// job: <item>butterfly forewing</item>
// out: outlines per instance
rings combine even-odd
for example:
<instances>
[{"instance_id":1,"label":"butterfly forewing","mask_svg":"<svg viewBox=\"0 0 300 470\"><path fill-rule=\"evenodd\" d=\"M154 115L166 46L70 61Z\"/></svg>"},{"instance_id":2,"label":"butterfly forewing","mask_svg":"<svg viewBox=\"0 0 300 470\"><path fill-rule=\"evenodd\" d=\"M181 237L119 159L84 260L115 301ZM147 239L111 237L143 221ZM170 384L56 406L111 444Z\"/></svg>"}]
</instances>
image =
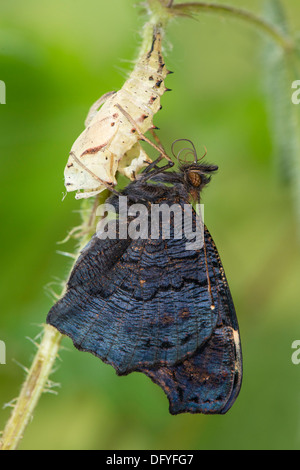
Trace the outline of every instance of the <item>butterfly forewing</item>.
<instances>
[{"instance_id":1,"label":"butterfly forewing","mask_svg":"<svg viewBox=\"0 0 300 470\"><path fill-rule=\"evenodd\" d=\"M71 337L76 347L93 353L114 366L119 374L128 373L142 366L165 364L172 365L195 352L198 347L210 337L218 319L218 308L212 311L210 296L208 291L203 250L186 251L186 239L163 239L161 235L157 240L113 240L100 240L96 235L81 255L70 277L67 294L53 307L48 316L48 321L63 333ZM212 285L216 283L211 269ZM217 307L220 299L216 298Z\"/></svg>"}]
</instances>

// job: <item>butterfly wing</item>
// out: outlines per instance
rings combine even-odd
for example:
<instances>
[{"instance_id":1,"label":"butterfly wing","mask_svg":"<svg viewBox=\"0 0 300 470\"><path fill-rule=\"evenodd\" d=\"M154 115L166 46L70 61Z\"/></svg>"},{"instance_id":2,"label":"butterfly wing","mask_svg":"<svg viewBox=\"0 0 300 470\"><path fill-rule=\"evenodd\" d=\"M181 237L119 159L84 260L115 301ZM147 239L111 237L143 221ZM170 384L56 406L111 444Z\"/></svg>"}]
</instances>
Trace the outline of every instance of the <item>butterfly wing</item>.
<instances>
[{"instance_id":1,"label":"butterfly wing","mask_svg":"<svg viewBox=\"0 0 300 470\"><path fill-rule=\"evenodd\" d=\"M210 337L218 321L218 309L212 310L208 291L204 260L198 251L185 251L184 239L156 240L101 240L94 236L75 265L69 280L67 292L49 312L47 322L71 338L78 349L91 352L106 362L114 366L118 374L125 374L144 366L159 365L173 365L194 353L198 347ZM203 269L198 269L201 263Z\"/></svg>"},{"instance_id":2,"label":"butterfly wing","mask_svg":"<svg viewBox=\"0 0 300 470\"><path fill-rule=\"evenodd\" d=\"M241 361L237 323L234 308L222 265L216 248L207 230L205 230L205 249L186 250L186 239L165 238L160 231L158 239L112 239L101 240L95 235L83 251L74 267L69 280L66 293L49 312L47 322L71 338L78 349L91 352L114 367L119 375L137 371L144 372L165 391L170 401L170 410L173 414L184 412L223 413L230 407L239 391L241 379Z\"/></svg>"},{"instance_id":3,"label":"butterfly wing","mask_svg":"<svg viewBox=\"0 0 300 470\"><path fill-rule=\"evenodd\" d=\"M238 393L240 384L240 378L239 359L237 354L236 341L236 335L234 330L228 327L217 327L210 339L190 357L186 359L182 362L174 366L153 367L148 369L143 368L140 371L145 373L157 384L164 390L168 397L170 404L170 414L177 414L185 412L211 414L223 414L231 407Z\"/></svg>"},{"instance_id":4,"label":"butterfly wing","mask_svg":"<svg viewBox=\"0 0 300 470\"><path fill-rule=\"evenodd\" d=\"M225 414L231 407L239 394L242 378L242 358L238 324L232 299L221 261L215 245L207 229L205 227L205 243L209 270L213 271L216 281L212 293L220 298L219 319L211 337L198 348L192 356L173 366L167 366L144 368L138 369L147 375L164 390L169 399L171 415L185 412L211 414Z\"/></svg>"}]
</instances>

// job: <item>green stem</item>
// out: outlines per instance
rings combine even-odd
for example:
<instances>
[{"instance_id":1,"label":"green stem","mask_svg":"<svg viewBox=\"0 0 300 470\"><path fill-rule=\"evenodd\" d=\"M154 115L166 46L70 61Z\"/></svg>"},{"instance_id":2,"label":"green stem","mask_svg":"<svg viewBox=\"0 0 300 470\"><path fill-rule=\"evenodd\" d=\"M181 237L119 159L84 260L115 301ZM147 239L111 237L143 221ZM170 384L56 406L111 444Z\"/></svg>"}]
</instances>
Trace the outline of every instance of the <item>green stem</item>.
<instances>
[{"instance_id":1,"label":"green stem","mask_svg":"<svg viewBox=\"0 0 300 470\"><path fill-rule=\"evenodd\" d=\"M293 51L294 45L291 39L281 32L282 31L271 23L249 11L233 7L233 6L219 4L215 3L199 2L186 2L188 3L177 4L172 7L174 15L179 16L190 16L201 12L206 12L227 15L243 20L257 27L262 31L270 36L282 47L287 51Z\"/></svg>"},{"instance_id":2,"label":"green stem","mask_svg":"<svg viewBox=\"0 0 300 470\"><path fill-rule=\"evenodd\" d=\"M31 419L40 397L47 385L60 345L62 339L62 335L50 325L44 325L43 337L31 367L28 372L10 417L3 432L0 447L1 450L15 450L18 446L27 426ZM153 39L153 31L158 28L162 31L168 19L166 9L159 0L151 0L151 6L149 5L150 20L145 26L143 33L143 40L140 53L140 56L149 50ZM95 218L91 216L98 201L95 201L93 208L90 200L84 200L82 204L82 211L83 217L82 232L83 234L80 240L80 247L77 252L76 259L77 259L83 246L85 246L95 232ZM66 282L62 292L62 296L66 288ZM101 199L103 201L103 192Z\"/></svg>"},{"instance_id":3,"label":"green stem","mask_svg":"<svg viewBox=\"0 0 300 470\"><path fill-rule=\"evenodd\" d=\"M0 445L0 450L16 450L22 438L24 432L33 415L34 410L43 391L48 388L47 386L51 372L59 351L61 341L63 336L54 328L49 325L44 325L43 333L43 337L38 347L38 351L28 372L10 417L4 429ZM85 246L95 231L95 221L91 214L93 210L90 200L82 203L82 234L79 247L77 252L76 259L80 254L81 249ZM66 282L65 284L61 295L65 294ZM94 207L98 201L95 198Z\"/></svg>"},{"instance_id":4,"label":"green stem","mask_svg":"<svg viewBox=\"0 0 300 470\"><path fill-rule=\"evenodd\" d=\"M13 411L3 433L1 445L1 450L15 450L23 435L23 433L33 414L33 412L41 395L45 389L59 349L62 336L58 331L49 325L44 325L44 335L31 367L28 373Z\"/></svg>"},{"instance_id":5,"label":"green stem","mask_svg":"<svg viewBox=\"0 0 300 470\"><path fill-rule=\"evenodd\" d=\"M143 35L143 40L139 56L140 57L149 51L151 47L153 39L153 34L154 30L159 31L162 35L167 24L173 17L172 10L173 0L147 0L146 5L150 19L144 26Z\"/></svg>"}]
</instances>

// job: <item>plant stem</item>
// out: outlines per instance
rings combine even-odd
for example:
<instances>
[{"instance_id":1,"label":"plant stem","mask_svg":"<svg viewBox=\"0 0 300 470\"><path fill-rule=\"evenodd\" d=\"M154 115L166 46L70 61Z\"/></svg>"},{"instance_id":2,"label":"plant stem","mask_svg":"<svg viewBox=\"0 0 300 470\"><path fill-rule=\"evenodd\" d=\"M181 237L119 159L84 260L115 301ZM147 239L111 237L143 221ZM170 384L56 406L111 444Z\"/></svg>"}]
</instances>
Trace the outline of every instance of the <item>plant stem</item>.
<instances>
[{"instance_id":1,"label":"plant stem","mask_svg":"<svg viewBox=\"0 0 300 470\"><path fill-rule=\"evenodd\" d=\"M49 325L44 325L44 335L34 360L22 388L16 404L4 431L1 444L1 450L15 450L23 435L25 429L32 416L37 403L42 393L45 388L59 349L62 336L56 329Z\"/></svg>"},{"instance_id":2,"label":"plant stem","mask_svg":"<svg viewBox=\"0 0 300 470\"><path fill-rule=\"evenodd\" d=\"M44 325L43 330L43 337L38 347L38 350L24 382L10 417L4 429L0 445L0 450L16 450L25 430L33 415L34 410L42 393L48 388L47 384L54 364L57 357L63 335L50 325ZM82 224L81 228L82 234L79 247L77 251L76 259L80 254L81 250L89 240L94 233L95 221L94 215L98 200L97 197L92 205L92 200L82 202ZM64 294L67 282L65 282L61 296Z\"/></svg>"},{"instance_id":3,"label":"plant stem","mask_svg":"<svg viewBox=\"0 0 300 470\"><path fill-rule=\"evenodd\" d=\"M146 53L150 50L153 39L153 34L154 30L158 30L162 34L168 22L172 19L173 15L172 10L173 0L147 0L146 5L150 19L144 26L143 33L143 41L140 50L139 57Z\"/></svg>"},{"instance_id":4,"label":"plant stem","mask_svg":"<svg viewBox=\"0 0 300 470\"><path fill-rule=\"evenodd\" d=\"M10 417L3 432L0 447L1 450L15 450L18 446L26 428L32 417L36 406L41 395L47 386L48 381L59 350L61 341L63 336L54 328L49 325L44 325L43 337L33 362L28 372ZM162 32L163 28L167 21L166 7L162 4L160 0L149 0L149 6L150 20L145 26L143 32L143 39L139 57L150 49L153 39L153 32L158 29ZM95 232L95 220L94 213L99 201L95 200L93 205L90 200L83 200L82 205L82 236L80 240L80 247L77 253L76 260L80 254L81 248L85 246ZM62 295L64 294L66 287L65 283Z\"/></svg>"},{"instance_id":5,"label":"plant stem","mask_svg":"<svg viewBox=\"0 0 300 470\"><path fill-rule=\"evenodd\" d=\"M186 3L177 4L172 6L173 13L179 16L181 15L186 16L200 13L201 11L206 12L227 15L241 19L259 28L260 30L269 35L282 47L287 51L293 50L294 46L293 41L287 36L277 27L271 23L253 13L243 9L233 7L233 6L214 3L200 2L188 2Z\"/></svg>"}]
</instances>

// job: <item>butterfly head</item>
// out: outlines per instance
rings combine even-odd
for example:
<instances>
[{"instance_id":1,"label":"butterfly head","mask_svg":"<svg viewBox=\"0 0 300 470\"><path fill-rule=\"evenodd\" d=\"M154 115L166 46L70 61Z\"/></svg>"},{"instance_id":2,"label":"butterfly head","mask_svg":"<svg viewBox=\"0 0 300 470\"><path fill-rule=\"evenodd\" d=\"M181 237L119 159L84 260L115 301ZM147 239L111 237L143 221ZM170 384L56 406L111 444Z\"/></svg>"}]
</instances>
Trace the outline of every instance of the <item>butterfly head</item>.
<instances>
[{"instance_id":1,"label":"butterfly head","mask_svg":"<svg viewBox=\"0 0 300 470\"><path fill-rule=\"evenodd\" d=\"M187 188L194 189L200 191L209 183L211 179L211 175L218 170L218 166L210 164L202 163L192 163L190 164L185 164L181 165L179 169L181 174L182 174L183 182Z\"/></svg>"},{"instance_id":2,"label":"butterfly head","mask_svg":"<svg viewBox=\"0 0 300 470\"><path fill-rule=\"evenodd\" d=\"M216 165L209 164L202 161L207 153L207 150L202 157L198 158L196 150L192 142L187 139L179 139L174 142L172 146L172 153L178 160L180 165L179 168L183 183L187 191L194 200L198 200L201 191L210 181L212 174L219 169ZM181 149L176 156L174 152L174 145L180 141L185 141L189 143L191 147ZM193 157L193 161L187 162L189 154Z\"/></svg>"}]
</instances>

